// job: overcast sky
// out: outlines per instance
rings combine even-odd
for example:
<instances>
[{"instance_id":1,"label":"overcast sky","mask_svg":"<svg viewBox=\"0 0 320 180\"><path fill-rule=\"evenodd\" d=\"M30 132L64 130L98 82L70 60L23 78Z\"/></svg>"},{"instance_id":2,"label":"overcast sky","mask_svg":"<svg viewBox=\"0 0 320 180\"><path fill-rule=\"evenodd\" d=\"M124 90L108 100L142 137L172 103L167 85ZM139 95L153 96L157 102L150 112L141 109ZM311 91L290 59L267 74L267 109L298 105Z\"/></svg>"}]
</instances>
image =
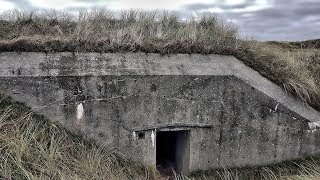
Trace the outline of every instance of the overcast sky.
<instances>
[{"instance_id":1,"label":"overcast sky","mask_svg":"<svg viewBox=\"0 0 320 180\"><path fill-rule=\"evenodd\" d=\"M103 7L116 10L137 8L150 10L155 9L164 9L178 11L182 17L187 17L197 12L212 12L217 14L234 23L239 27L241 35L251 37L260 40L286 40L291 41L313 39L320 38L320 0L0 0L0 11L10 10L15 8L20 9L57 9L62 10L79 9L99 7Z\"/></svg>"}]
</instances>

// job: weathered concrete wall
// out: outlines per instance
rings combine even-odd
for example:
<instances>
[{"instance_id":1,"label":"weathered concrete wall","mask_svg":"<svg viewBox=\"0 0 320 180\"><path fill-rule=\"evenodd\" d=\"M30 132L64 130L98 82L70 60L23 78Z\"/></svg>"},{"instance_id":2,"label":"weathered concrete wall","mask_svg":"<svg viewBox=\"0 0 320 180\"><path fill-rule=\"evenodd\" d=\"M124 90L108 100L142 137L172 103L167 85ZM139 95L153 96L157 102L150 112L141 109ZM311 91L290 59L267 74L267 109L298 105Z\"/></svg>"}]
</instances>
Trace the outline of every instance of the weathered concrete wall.
<instances>
[{"instance_id":1,"label":"weathered concrete wall","mask_svg":"<svg viewBox=\"0 0 320 180\"><path fill-rule=\"evenodd\" d=\"M313 155L320 152L320 130L309 129L320 121L320 113L283 92L280 88L257 73L233 57L223 56L180 55L162 56L155 54L83 54L61 53L44 54L40 53L2 53L0 57L0 89L18 101L24 102L38 112L43 114L53 121L57 121L74 132L79 132L101 144L117 148L131 158L149 164L155 164L155 136L161 125L167 128L178 124L177 128L182 128L190 131L190 156L189 169L194 170L221 167L238 167L250 165L261 165ZM137 134L143 130L146 136L140 139Z\"/></svg>"}]
</instances>

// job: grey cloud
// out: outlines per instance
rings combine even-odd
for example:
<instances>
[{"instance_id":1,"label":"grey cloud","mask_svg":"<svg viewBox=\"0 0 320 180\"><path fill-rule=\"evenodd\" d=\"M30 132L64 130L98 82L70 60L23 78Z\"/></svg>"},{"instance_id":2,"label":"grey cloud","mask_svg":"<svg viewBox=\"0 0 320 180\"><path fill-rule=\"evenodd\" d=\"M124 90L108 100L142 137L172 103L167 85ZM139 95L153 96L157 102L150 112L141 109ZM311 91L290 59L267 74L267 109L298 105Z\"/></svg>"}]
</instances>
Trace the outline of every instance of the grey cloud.
<instances>
[{"instance_id":1,"label":"grey cloud","mask_svg":"<svg viewBox=\"0 0 320 180\"><path fill-rule=\"evenodd\" d=\"M252 12L231 13L233 12L228 11L218 14L228 19L232 19L239 28L240 32L243 36L253 37L259 40L302 40L319 38L320 20L320 2L317 0L305 0L307 1L293 0L289 1L285 0L279 0L270 8ZM209 5L201 4L193 4L184 7L186 11L194 11L203 10L216 7L227 9L230 7L226 7L213 4ZM232 8L240 9L248 7L254 1L246 1L248 2L237 6L229 6ZM245 14L250 14L249 16L245 16Z\"/></svg>"},{"instance_id":2,"label":"grey cloud","mask_svg":"<svg viewBox=\"0 0 320 180\"><path fill-rule=\"evenodd\" d=\"M261 10L252 12L245 12L237 13L227 10L236 9L244 9L255 3L256 0L248 0L245 2L238 5L227 6L220 3L213 4L205 4L197 3L184 6L178 14L182 17L187 18L192 14L190 13L211 8L218 8L225 9L225 12L217 15L234 20L235 24L238 25L241 34L245 36L253 37L259 40L301 40L319 38L320 20L320 1L316 0L279 0L275 1L271 8ZM29 0L6 0L15 4L16 8L23 9L34 9ZM84 9L84 7L71 7L66 10L73 11ZM85 0L81 0L84 1L91 2L93 8L93 1ZM94 2L101 2L105 0L94 0Z\"/></svg>"},{"instance_id":3,"label":"grey cloud","mask_svg":"<svg viewBox=\"0 0 320 180\"><path fill-rule=\"evenodd\" d=\"M320 2L314 2L310 3L298 3L295 10L293 11L296 13L300 15L320 15Z\"/></svg>"},{"instance_id":4,"label":"grey cloud","mask_svg":"<svg viewBox=\"0 0 320 180\"><path fill-rule=\"evenodd\" d=\"M32 9L36 9L38 8L34 5L28 0L5 0L14 4L16 8L20 9L24 9L28 10ZM79 1L83 2L87 2L92 5L89 6L91 7L95 6L96 3L102 2L106 2L106 0L77 0L79 3ZM80 7L74 6L75 7L71 7L69 8L73 10L80 9L78 10L84 9L84 7Z\"/></svg>"},{"instance_id":5,"label":"grey cloud","mask_svg":"<svg viewBox=\"0 0 320 180\"><path fill-rule=\"evenodd\" d=\"M196 11L200 10L207 9L209 8L207 4L197 3L193 3L195 4L186 5L182 7L186 10L184 11Z\"/></svg>"},{"instance_id":6,"label":"grey cloud","mask_svg":"<svg viewBox=\"0 0 320 180\"><path fill-rule=\"evenodd\" d=\"M246 0L246 1L240 4L234 5L226 5L222 3L213 3L209 4L201 3L196 3L185 5L182 7L186 10L196 11L199 10L203 10L211 8L220 8L226 10L237 9L241 9L246 8L255 3L256 0Z\"/></svg>"},{"instance_id":7,"label":"grey cloud","mask_svg":"<svg viewBox=\"0 0 320 180\"><path fill-rule=\"evenodd\" d=\"M23 9L32 9L34 8L31 3L30 1L26 0L11 0L7 1L10 2L14 4L16 8Z\"/></svg>"}]
</instances>

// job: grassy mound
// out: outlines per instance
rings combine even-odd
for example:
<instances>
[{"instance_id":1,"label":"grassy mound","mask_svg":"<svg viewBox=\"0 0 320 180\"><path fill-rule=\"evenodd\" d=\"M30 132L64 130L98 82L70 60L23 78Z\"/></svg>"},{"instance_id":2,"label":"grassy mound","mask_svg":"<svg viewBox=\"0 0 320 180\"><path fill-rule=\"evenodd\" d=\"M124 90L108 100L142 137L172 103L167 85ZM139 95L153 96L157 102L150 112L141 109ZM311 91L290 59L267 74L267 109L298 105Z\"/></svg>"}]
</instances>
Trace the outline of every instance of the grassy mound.
<instances>
[{"instance_id":1,"label":"grassy mound","mask_svg":"<svg viewBox=\"0 0 320 180\"><path fill-rule=\"evenodd\" d=\"M10 51L41 52L59 52L63 51L78 52L139 52L169 54L176 53L186 53L215 54L232 55L236 57L282 87L288 92L308 103L319 111L320 109L320 57L319 40L315 40L303 42L260 42L243 40L238 38L237 28L222 21L210 14L203 14L189 20L183 21L174 13L164 12L146 12L126 11L117 14L104 10L94 10L90 12L82 12L77 16L63 12L52 11L48 12L31 12L11 11L4 13L0 16L0 52Z\"/></svg>"},{"instance_id":2,"label":"grassy mound","mask_svg":"<svg viewBox=\"0 0 320 180\"><path fill-rule=\"evenodd\" d=\"M218 180L316 180L320 179L320 157L315 157L309 158L299 160L284 162L278 164L266 166L258 167L248 167L244 168L228 169L210 170L193 172L190 176L194 179L213 180L211 179Z\"/></svg>"},{"instance_id":3,"label":"grassy mound","mask_svg":"<svg viewBox=\"0 0 320 180\"><path fill-rule=\"evenodd\" d=\"M296 41L298 42L281 42L271 41L267 43L271 44L278 45L282 47L283 48L300 49L320 49L320 39L313 39L315 40L300 41L302 42Z\"/></svg>"},{"instance_id":4,"label":"grassy mound","mask_svg":"<svg viewBox=\"0 0 320 180\"><path fill-rule=\"evenodd\" d=\"M181 22L178 16L172 13L166 12L148 12L126 11L119 14L115 17L113 13L103 10L97 10L89 13L85 12L80 13L78 17L73 16L64 12L19 12L21 11L10 12L2 15L0 35L1 40L0 45L0 51L38 51L51 52L55 51L90 52L134 52L139 51L152 53L174 53L178 52L185 53L222 53L231 49L237 44L236 31L234 27L224 23L211 15L205 15L199 20L194 19L187 22Z\"/></svg>"}]
</instances>

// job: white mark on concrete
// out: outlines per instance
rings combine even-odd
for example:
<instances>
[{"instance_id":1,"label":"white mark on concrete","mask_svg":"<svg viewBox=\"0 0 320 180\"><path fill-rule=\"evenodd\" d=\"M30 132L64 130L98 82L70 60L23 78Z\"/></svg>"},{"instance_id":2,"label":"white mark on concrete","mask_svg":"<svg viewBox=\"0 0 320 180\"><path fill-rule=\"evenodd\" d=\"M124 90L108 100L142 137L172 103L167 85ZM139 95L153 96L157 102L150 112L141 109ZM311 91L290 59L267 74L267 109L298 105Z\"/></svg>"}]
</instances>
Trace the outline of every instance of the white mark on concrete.
<instances>
[{"instance_id":1,"label":"white mark on concrete","mask_svg":"<svg viewBox=\"0 0 320 180\"><path fill-rule=\"evenodd\" d=\"M49 70L49 73L53 76L58 76L59 74L59 70L57 69L53 69Z\"/></svg>"},{"instance_id":2,"label":"white mark on concrete","mask_svg":"<svg viewBox=\"0 0 320 180\"><path fill-rule=\"evenodd\" d=\"M155 134L153 129L151 133L151 138L153 147L155 147Z\"/></svg>"},{"instance_id":3,"label":"white mark on concrete","mask_svg":"<svg viewBox=\"0 0 320 180\"><path fill-rule=\"evenodd\" d=\"M238 131L238 135L240 135L242 132L240 128Z\"/></svg>"},{"instance_id":4,"label":"white mark on concrete","mask_svg":"<svg viewBox=\"0 0 320 180\"><path fill-rule=\"evenodd\" d=\"M298 118L294 117L292 118L295 120Z\"/></svg>"},{"instance_id":5,"label":"white mark on concrete","mask_svg":"<svg viewBox=\"0 0 320 180\"><path fill-rule=\"evenodd\" d=\"M82 119L84 115L84 111L83 104L81 103L77 105L77 120L78 120Z\"/></svg>"},{"instance_id":6,"label":"white mark on concrete","mask_svg":"<svg viewBox=\"0 0 320 180\"><path fill-rule=\"evenodd\" d=\"M278 102L274 109L274 111L277 111L279 104Z\"/></svg>"},{"instance_id":7,"label":"white mark on concrete","mask_svg":"<svg viewBox=\"0 0 320 180\"><path fill-rule=\"evenodd\" d=\"M134 130L132 136L133 134L133 139L135 142L136 138L136 132Z\"/></svg>"},{"instance_id":8,"label":"white mark on concrete","mask_svg":"<svg viewBox=\"0 0 320 180\"><path fill-rule=\"evenodd\" d=\"M320 128L320 122L318 121L316 122L310 122L308 123L309 127L309 128L313 133L316 129Z\"/></svg>"},{"instance_id":9,"label":"white mark on concrete","mask_svg":"<svg viewBox=\"0 0 320 180\"><path fill-rule=\"evenodd\" d=\"M308 133L312 132L310 133L312 133L316 131L316 129L312 129L314 130L307 130Z\"/></svg>"}]
</instances>

